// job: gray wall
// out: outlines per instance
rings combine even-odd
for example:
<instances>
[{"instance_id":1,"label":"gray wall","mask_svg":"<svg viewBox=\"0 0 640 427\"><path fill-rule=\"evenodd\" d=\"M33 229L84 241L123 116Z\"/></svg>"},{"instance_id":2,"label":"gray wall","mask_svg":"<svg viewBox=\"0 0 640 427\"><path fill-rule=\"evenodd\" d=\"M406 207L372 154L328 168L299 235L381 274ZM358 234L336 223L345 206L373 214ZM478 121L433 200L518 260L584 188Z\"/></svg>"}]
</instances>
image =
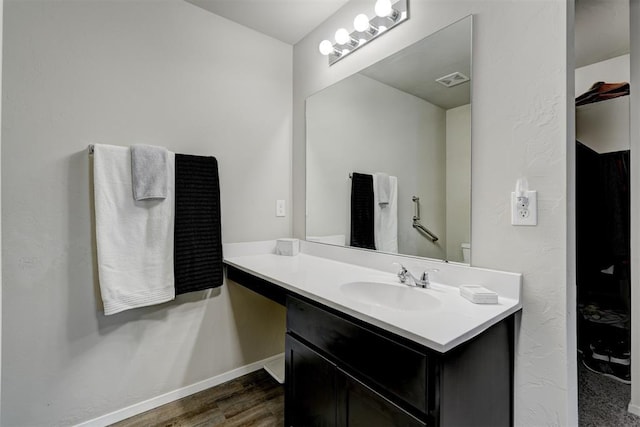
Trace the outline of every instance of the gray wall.
<instances>
[{"instance_id":1,"label":"gray wall","mask_svg":"<svg viewBox=\"0 0 640 427\"><path fill-rule=\"evenodd\" d=\"M573 86L568 81L569 45L573 46L572 1L553 0L523 1L432 0L411 2L411 19L348 57L329 67L325 58L318 53L318 42L329 39L337 28L350 27L354 16L364 11L371 13L371 2L354 1L349 3L294 47L294 110L293 157L294 231L297 236L304 236L304 100L311 94L359 70L468 14L474 14L472 169L472 259L475 266L523 273L523 312L517 328L515 378L515 424L519 426L558 425L577 425L574 330L575 312L574 286L569 278L572 246L567 246L568 226L568 207L572 201L567 198L567 138L573 141L568 129L569 107L573 110ZM538 191L538 227L515 227L510 225L510 196L518 176L528 176L530 189Z\"/></svg>"},{"instance_id":2,"label":"gray wall","mask_svg":"<svg viewBox=\"0 0 640 427\"><path fill-rule=\"evenodd\" d=\"M446 214L447 221L446 226L446 244L447 260L463 262L461 243L470 243L471 205L471 103L455 108L446 111Z\"/></svg>"},{"instance_id":3,"label":"gray wall","mask_svg":"<svg viewBox=\"0 0 640 427\"><path fill-rule=\"evenodd\" d=\"M86 148L89 143L127 144L144 143L165 146L175 152L217 156L220 167L224 242L278 238L290 234L290 218L275 218L275 199L290 200L292 47L226 20L180 0L124 1L9 0L5 3L4 56L2 123L2 198L3 250L2 426L72 425L197 382L283 351L284 315L280 307L231 283L218 292L198 292L178 297L174 302L106 317L100 312L90 202L89 161Z\"/></svg>"}]
</instances>

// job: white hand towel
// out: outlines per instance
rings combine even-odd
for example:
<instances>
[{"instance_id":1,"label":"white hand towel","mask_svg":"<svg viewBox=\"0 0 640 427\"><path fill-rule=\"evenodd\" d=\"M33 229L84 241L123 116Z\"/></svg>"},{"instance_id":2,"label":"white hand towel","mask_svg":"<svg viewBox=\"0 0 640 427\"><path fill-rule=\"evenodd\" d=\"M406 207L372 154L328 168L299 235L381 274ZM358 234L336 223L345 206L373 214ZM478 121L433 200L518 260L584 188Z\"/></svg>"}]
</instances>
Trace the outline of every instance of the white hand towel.
<instances>
[{"instance_id":1,"label":"white hand towel","mask_svg":"<svg viewBox=\"0 0 640 427\"><path fill-rule=\"evenodd\" d=\"M376 249L383 252L398 253L398 213L397 192L398 186L397 177L393 176L388 176L389 186L389 203L382 205L378 203L374 204L374 238ZM377 179L374 179L374 198L378 200L377 195L380 190Z\"/></svg>"},{"instance_id":2,"label":"white hand towel","mask_svg":"<svg viewBox=\"0 0 640 427\"><path fill-rule=\"evenodd\" d=\"M386 205L390 202L391 185L390 178L388 174L384 173L374 173L374 179L376 182L378 190L375 194L375 198L376 202L380 205Z\"/></svg>"},{"instance_id":3,"label":"white hand towel","mask_svg":"<svg viewBox=\"0 0 640 427\"><path fill-rule=\"evenodd\" d=\"M168 186L166 199L135 201L132 196L131 154L128 147L124 147L96 144L94 148L94 183L97 250L100 288L106 316L133 308L157 304L175 299L173 254L175 198L174 182L175 170L175 154L170 152L168 158Z\"/></svg>"},{"instance_id":4,"label":"white hand towel","mask_svg":"<svg viewBox=\"0 0 640 427\"><path fill-rule=\"evenodd\" d=\"M167 148L148 145L136 144L131 147L131 165L132 175L133 195L135 200L158 199L164 199L167 195L167 186L168 182L167 169L167 161L169 153Z\"/></svg>"}]
</instances>

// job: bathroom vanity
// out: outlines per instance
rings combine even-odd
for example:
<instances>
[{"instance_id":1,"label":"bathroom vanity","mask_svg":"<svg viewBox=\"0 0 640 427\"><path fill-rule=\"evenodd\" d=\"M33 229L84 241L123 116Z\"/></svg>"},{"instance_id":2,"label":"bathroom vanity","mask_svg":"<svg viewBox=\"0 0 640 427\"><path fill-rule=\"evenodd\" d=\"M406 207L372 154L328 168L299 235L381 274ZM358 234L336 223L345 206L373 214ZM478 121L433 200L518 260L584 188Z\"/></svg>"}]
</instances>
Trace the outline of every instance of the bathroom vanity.
<instances>
[{"instance_id":1,"label":"bathroom vanity","mask_svg":"<svg viewBox=\"0 0 640 427\"><path fill-rule=\"evenodd\" d=\"M513 404L514 316L520 309L520 275L442 263L431 289L420 289L399 284L391 266L385 271L368 268L364 260L343 261L344 249L302 242L302 253L292 258L253 251L226 250L227 278L287 306L285 419L287 426L455 426L467 425L506 426L513 423ZM457 287L462 283L492 287L499 295L499 304L489 305L474 304L461 297ZM377 254L375 261L390 265L397 256ZM371 292L352 292L356 288L370 287ZM429 261L414 259L415 263L430 267Z\"/></svg>"}]
</instances>

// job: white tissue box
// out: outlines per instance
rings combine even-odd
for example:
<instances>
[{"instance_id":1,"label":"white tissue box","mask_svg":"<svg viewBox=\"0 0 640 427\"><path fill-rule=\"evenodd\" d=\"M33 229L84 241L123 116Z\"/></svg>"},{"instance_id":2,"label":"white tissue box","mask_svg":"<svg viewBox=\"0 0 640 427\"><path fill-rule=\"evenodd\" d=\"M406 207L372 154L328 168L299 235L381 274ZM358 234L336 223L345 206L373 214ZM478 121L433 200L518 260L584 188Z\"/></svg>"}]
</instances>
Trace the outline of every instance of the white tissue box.
<instances>
[{"instance_id":1,"label":"white tissue box","mask_svg":"<svg viewBox=\"0 0 640 427\"><path fill-rule=\"evenodd\" d=\"M276 246L276 254L278 255L291 256L296 256L299 252L299 239L287 238L283 238L281 239L277 239Z\"/></svg>"},{"instance_id":2,"label":"white tissue box","mask_svg":"<svg viewBox=\"0 0 640 427\"><path fill-rule=\"evenodd\" d=\"M474 285L464 285L460 287L460 295L472 302L478 304L498 304L498 294L482 286Z\"/></svg>"}]
</instances>

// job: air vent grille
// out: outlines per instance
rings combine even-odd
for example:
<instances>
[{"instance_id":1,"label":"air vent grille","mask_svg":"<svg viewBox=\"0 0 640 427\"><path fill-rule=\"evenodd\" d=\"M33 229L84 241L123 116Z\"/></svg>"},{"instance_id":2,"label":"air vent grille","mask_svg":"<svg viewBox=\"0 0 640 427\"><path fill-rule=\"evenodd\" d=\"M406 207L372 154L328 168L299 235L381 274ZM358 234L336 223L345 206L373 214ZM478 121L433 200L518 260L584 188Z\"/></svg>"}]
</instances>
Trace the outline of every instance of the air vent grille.
<instances>
[{"instance_id":1,"label":"air vent grille","mask_svg":"<svg viewBox=\"0 0 640 427\"><path fill-rule=\"evenodd\" d=\"M469 81L469 77L468 77L463 74L459 72L455 72L450 74L449 74L439 78L435 80L441 84L448 88L456 86L465 82Z\"/></svg>"}]
</instances>

